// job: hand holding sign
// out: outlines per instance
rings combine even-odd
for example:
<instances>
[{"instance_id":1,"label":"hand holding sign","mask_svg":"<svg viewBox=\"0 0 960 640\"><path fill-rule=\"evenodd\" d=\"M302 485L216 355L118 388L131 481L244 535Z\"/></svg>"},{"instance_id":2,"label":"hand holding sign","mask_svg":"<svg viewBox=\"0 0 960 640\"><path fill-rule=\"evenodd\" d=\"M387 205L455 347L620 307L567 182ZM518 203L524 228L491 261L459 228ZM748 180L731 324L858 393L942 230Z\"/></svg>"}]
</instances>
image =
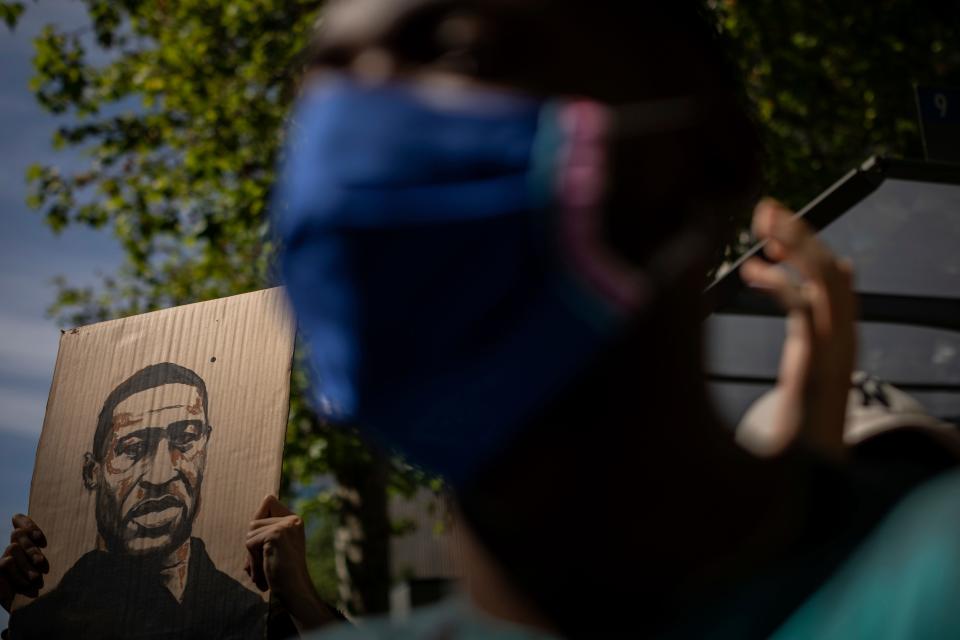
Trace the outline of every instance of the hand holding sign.
<instances>
[{"instance_id":1,"label":"hand holding sign","mask_svg":"<svg viewBox=\"0 0 960 640\"><path fill-rule=\"evenodd\" d=\"M342 619L337 611L325 603L316 592L306 565L306 547L303 520L272 495L266 495L249 526L246 544L249 554L245 569L260 590L271 589L275 596L282 601L301 633Z\"/></svg>"},{"instance_id":2,"label":"hand holding sign","mask_svg":"<svg viewBox=\"0 0 960 640\"><path fill-rule=\"evenodd\" d=\"M9 612L14 595L24 595L30 597L35 597L44 584L43 575L49 572L49 563L41 550L47 543L44 534L31 518L21 513L12 517L14 529L10 537L11 542L0 558L0 605Z\"/></svg>"},{"instance_id":3,"label":"hand holding sign","mask_svg":"<svg viewBox=\"0 0 960 640\"><path fill-rule=\"evenodd\" d=\"M837 259L806 224L777 202L765 199L755 209L753 225L756 236L766 241L765 252L770 259L788 264L799 272L801 280L795 281L784 269L754 257L743 265L740 274L749 285L762 289L778 300L787 312L787 333L782 353L778 383L782 398L775 427L780 447L786 446L796 436L828 455L842 456L844 451L843 434L850 375L854 364L856 347L856 301L852 286L852 271L849 263Z\"/></svg>"}]
</instances>

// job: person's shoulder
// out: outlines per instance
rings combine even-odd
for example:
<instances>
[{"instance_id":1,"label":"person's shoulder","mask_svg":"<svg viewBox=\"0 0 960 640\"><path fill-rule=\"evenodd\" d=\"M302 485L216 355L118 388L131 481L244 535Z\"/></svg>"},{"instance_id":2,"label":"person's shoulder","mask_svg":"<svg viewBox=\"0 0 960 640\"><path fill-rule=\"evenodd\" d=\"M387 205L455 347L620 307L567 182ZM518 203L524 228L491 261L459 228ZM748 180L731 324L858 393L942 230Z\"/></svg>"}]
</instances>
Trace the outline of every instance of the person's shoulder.
<instances>
[{"instance_id":1,"label":"person's shoulder","mask_svg":"<svg viewBox=\"0 0 960 640\"><path fill-rule=\"evenodd\" d=\"M960 628L960 516L960 469L942 475L919 486L900 501L828 581L792 615L773 637L783 640L802 637L839 638L852 636L877 638L938 637L946 630Z\"/></svg>"},{"instance_id":2,"label":"person's shoulder","mask_svg":"<svg viewBox=\"0 0 960 640\"><path fill-rule=\"evenodd\" d=\"M366 619L353 624L343 623L328 627L312 635L305 636L303 640L424 640L436 638L448 638L452 640L478 640L495 637L499 640L549 640L553 637L541 632L488 618L477 612L461 599L452 598L436 604L415 609L404 620L396 620L385 617Z\"/></svg>"}]
</instances>

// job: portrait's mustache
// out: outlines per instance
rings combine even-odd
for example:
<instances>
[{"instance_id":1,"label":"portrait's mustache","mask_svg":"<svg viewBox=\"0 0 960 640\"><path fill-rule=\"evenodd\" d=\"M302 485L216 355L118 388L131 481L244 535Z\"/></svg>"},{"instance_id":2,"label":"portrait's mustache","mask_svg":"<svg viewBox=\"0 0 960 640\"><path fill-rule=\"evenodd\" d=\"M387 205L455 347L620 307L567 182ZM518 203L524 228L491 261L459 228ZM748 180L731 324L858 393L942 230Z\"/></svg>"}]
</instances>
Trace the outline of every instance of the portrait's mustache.
<instances>
[{"instance_id":1,"label":"portrait's mustache","mask_svg":"<svg viewBox=\"0 0 960 640\"><path fill-rule=\"evenodd\" d=\"M183 501L172 495L168 494L158 498L148 498L143 500L133 507L127 514L125 519L127 520L144 515L149 513L162 511L171 508L180 508L185 509L185 505Z\"/></svg>"}]
</instances>

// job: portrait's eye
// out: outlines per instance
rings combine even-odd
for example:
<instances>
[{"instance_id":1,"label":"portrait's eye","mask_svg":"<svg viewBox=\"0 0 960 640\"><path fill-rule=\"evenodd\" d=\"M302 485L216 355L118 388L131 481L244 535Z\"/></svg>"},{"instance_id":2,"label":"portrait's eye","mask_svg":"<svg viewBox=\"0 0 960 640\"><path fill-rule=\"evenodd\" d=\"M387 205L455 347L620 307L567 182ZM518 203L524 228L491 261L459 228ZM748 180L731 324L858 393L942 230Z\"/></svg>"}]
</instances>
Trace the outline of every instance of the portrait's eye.
<instances>
[{"instance_id":1,"label":"portrait's eye","mask_svg":"<svg viewBox=\"0 0 960 640\"><path fill-rule=\"evenodd\" d=\"M168 428L168 437L171 445L183 448L187 448L199 439L203 434L203 423L198 420L190 420L172 424Z\"/></svg>"},{"instance_id":2,"label":"portrait's eye","mask_svg":"<svg viewBox=\"0 0 960 640\"><path fill-rule=\"evenodd\" d=\"M147 442L144 440L136 439L134 440L124 440L117 444L116 451L116 455L125 457L135 461L143 457L147 452Z\"/></svg>"}]
</instances>

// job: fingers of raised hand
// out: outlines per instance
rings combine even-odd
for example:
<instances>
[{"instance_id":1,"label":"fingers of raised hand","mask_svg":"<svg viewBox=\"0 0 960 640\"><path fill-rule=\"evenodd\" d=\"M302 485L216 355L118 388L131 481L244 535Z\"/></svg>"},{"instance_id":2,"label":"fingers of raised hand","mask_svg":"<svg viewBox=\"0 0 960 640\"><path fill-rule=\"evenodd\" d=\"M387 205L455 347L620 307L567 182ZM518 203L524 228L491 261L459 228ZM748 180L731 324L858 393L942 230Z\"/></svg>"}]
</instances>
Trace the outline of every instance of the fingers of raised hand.
<instances>
[{"instance_id":1,"label":"fingers of raised hand","mask_svg":"<svg viewBox=\"0 0 960 640\"><path fill-rule=\"evenodd\" d=\"M271 516L271 509L275 500L276 500L275 496L269 494L264 497L253 516L254 520L265 518Z\"/></svg>"},{"instance_id":2,"label":"fingers of raised hand","mask_svg":"<svg viewBox=\"0 0 960 640\"><path fill-rule=\"evenodd\" d=\"M258 588L264 591L270 587L264 568L264 556L268 551L272 552L271 544L283 537L291 525L290 521L296 517L285 516L259 519L252 522L244 544L248 550L248 573Z\"/></svg>"},{"instance_id":3,"label":"fingers of raised hand","mask_svg":"<svg viewBox=\"0 0 960 640\"><path fill-rule=\"evenodd\" d=\"M254 582L262 591L271 587L270 581L276 579L267 576L267 569L264 565L265 558L273 557L286 548L292 553L281 553L285 557L294 558L303 552L303 541L304 537L302 520L296 515L262 519L251 523L251 529L248 533L245 543L249 553L249 573Z\"/></svg>"},{"instance_id":4,"label":"fingers of raised hand","mask_svg":"<svg viewBox=\"0 0 960 640\"><path fill-rule=\"evenodd\" d=\"M16 527L10 534L11 546L18 546L23 551L33 568L42 573L46 573L51 569L46 558L40 550L40 546L46 545L46 540L40 530L30 518L21 514L13 516L13 521Z\"/></svg>"},{"instance_id":5,"label":"fingers of raised hand","mask_svg":"<svg viewBox=\"0 0 960 640\"><path fill-rule=\"evenodd\" d=\"M853 275L852 265L848 261L837 259L821 241L805 222L774 200L767 199L758 204L754 212L753 227L755 235L766 242L765 253L773 260L780 260L794 267L806 280L803 289L804 298L812 307L814 321L820 334L829 334L839 325L849 324L855 314L855 300L852 289ZM768 288L789 309L797 309L802 301L796 294L801 290L794 286L793 292L786 286L789 281L785 273L765 272L754 260L743 274L746 281Z\"/></svg>"},{"instance_id":6,"label":"fingers of raised hand","mask_svg":"<svg viewBox=\"0 0 960 640\"><path fill-rule=\"evenodd\" d=\"M275 496L269 496L272 498L271 505L271 515L276 516L287 516L294 515L294 512L291 510Z\"/></svg>"},{"instance_id":7,"label":"fingers of raised hand","mask_svg":"<svg viewBox=\"0 0 960 640\"><path fill-rule=\"evenodd\" d=\"M258 527L252 527L247 536L246 543L248 548L252 545L259 545L269 541L278 542L285 539L302 543L304 537L302 520L297 516L287 516L282 518L254 521L261 523Z\"/></svg>"},{"instance_id":8,"label":"fingers of raised hand","mask_svg":"<svg viewBox=\"0 0 960 640\"><path fill-rule=\"evenodd\" d=\"M10 544L0 559L0 571L10 582L18 592L32 597L37 595L38 590L43 586L43 579L41 573L32 566L22 548L15 544Z\"/></svg>"},{"instance_id":9,"label":"fingers of raised hand","mask_svg":"<svg viewBox=\"0 0 960 640\"><path fill-rule=\"evenodd\" d=\"M258 519L251 521L248 528L251 533L264 527L279 526L286 528L302 528L303 524L302 519L294 513L289 515L276 516Z\"/></svg>"},{"instance_id":10,"label":"fingers of raised hand","mask_svg":"<svg viewBox=\"0 0 960 640\"><path fill-rule=\"evenodd\" d=\"M754 212L753 231L758 239L766 240L765 253L773 260L783 260L795 266L805 277L826 282L832 281L838 274L837 261L827 248L805 222L775 200L765 199L758 204Z\"/></svg>"},{"instance_id":11,"label":"fingers of raised hand","mask_svg":"<svg viewBox=\"0 0 960 640\"><path fill-rule=\"evenodd\" d=\"M856 308L851 264L835 257L804 221L773 200L765 200L758 205L754 213L753 228L757 237L766 242L764 250L768 257L794 268L799 278L794 277L781 266L768 264L758 259L749 260L741 267L741 275L747 284L766 290L788 310L787 336L782 354L778 385L785 390L778 422L787 431L800 434L824 450L843 455L842 437L849 377L854 361L856 346L855 318Z\"/></svg>"},{"instance_id":12,"label":"fingers of raised hand","mask_svg":"<svg viewBox=\"0 0 960 640\"><path fill-rule=\"evenodd\" d=\"M11 535L11 546L19 547L34 569L42 573L47 573L49 569L48 561L40 549L34 543L26 532L22 530L15 530Z\"/></svg>"},{"instance_id":13,"label":"fingers of raised hand","mask_svg":"<svg viewBox=\"0 0 960 640\"><path fill-rule=\"evenodd\" d=\"M266 591L269 587L263 569L263 553L262 544L258 541L252 541L248 539L245 546L248 550L247 571L255 585L262 591Z\"/></svg>"},{"instance_id":14,"label":"fingers of raised hand","mask_svg":"<svg viewBox=\"0 0 960 640\"><path fill-rule=\"evenodd\" d=\"M268 494L261 502L253 517L255 521L271 517L284 516L293 514L293 512L288 508L274 495Z\"/></svg>"},{"instance_id":15,"label":"fingers of raised hand","mask_svg":"<svg viewBox=\"0 0 960 640\"><path fill-rule=\"evenodd\" d=\"M752 287L763 290L777 300L784 309L788 311L804 310L809 308L810 301L803 288L791 278L789 274L780 267L768 263L758 258L752 258L743 264L740 270L740 275L745 282Z\"/></svg>"},{"instance_id":16,"label":"fingers of raised hand","mask_svg":"<svg viewBox=\"0 0 960 640\"><path fill-rule=\"evenodd\" d=\"M13 541L12 537L19 531L28 536L38 547L43 548L47 546L47 541L42 531L36 523L30 518L23 514L15 514L12 519L14 530L11 537L11 541Z\"/></svg>"}]
</instances>

